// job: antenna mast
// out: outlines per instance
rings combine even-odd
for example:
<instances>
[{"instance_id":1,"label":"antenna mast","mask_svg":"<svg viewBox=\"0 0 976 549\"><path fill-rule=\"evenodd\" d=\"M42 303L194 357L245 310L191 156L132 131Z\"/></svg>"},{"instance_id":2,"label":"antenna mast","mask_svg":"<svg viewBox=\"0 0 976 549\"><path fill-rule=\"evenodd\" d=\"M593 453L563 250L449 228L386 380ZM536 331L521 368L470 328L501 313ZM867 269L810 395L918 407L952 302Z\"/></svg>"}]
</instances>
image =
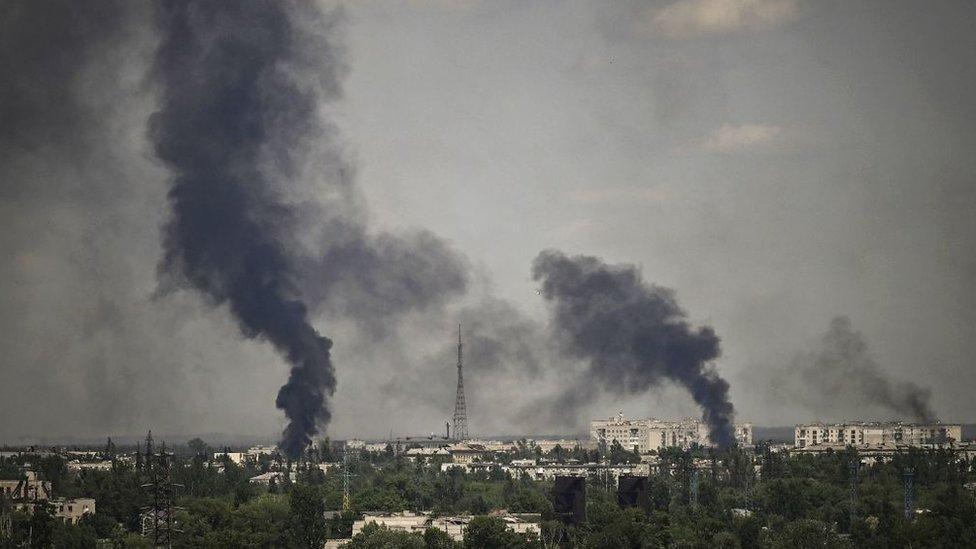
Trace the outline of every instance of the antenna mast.
<instances>
[{"instance_id":1,"label":"antenna mast","mask_svg":"<svg viewBox=\"0 0 976 549\"><path fill-rule=\"evenodd\" d=\"M457 378L457 389L453 422L454 439L458 440L466 440L468 437L466 406L463 387L463 368L462 351L461 326L459 323L458 330L458 337Z\"/></svg>"}]
</instances>

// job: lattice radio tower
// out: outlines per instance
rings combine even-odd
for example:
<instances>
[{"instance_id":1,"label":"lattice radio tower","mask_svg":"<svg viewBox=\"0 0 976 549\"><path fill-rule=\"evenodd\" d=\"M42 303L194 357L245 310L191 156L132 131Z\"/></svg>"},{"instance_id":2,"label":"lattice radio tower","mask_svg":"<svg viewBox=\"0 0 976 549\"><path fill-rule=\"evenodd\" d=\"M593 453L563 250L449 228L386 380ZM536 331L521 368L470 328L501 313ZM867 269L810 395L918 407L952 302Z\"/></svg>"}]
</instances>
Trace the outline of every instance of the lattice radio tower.
<instances>
[{"instance_id":1,"label":"lattice radio tower","mask_svg":"<svg viewBox=\"0 0 976 549\"><path fill-rule=\"evenodd\" d=\"M467 420L465 399L463 387L463 372L462 351L461 328L459 323L458 330L458 337L457 378L457 386L456 399L453 420L454 439L458 440L466 440L468 436Z\"/></svg>"}]
</instances>

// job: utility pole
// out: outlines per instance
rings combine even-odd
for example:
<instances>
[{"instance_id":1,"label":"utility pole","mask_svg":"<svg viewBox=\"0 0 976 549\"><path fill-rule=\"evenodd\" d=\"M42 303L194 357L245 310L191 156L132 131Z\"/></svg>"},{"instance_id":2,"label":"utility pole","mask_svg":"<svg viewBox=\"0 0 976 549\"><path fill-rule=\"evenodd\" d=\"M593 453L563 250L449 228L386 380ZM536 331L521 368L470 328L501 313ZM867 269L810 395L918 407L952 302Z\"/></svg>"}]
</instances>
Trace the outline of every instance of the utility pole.
<instances>
[{"instance_id":1,"label":"utility pole","mask_svg":"<svg viewBox=\"0 0 976 549\"><path fill-rule=\"evenodd\" d=\"M850 492L850 526L852 529L856 519L857 494L858 484L858 477L860 462L859 460L852 460L849 464L849 480L850 484L849 488Z\"/></svg>"},{"instance_id":2,"label":"utility pole","mask_svg":"<svg viewBox=\"0 0 976 549\"><path fill-rule=\"evenodd\" d=\"M462 349L461 326L459 323L458 328L457 363L457 387L455 407L453 416L454 428L454 436L455 440L462 441L468 439L468 431L465 399L463 385L463 370Z\"/></svg>"},{"instance_id":3,"label":"utility pole","mask_svg":"<svg viewBox=\"0 0 976 549\"><path fill-rule=\"evenodd\" d=\"M343 453L343 490L342 509L345 513L351 509L350 486L351 478L356 475L352 474L349 468L348 449L344 446Z\"/></svg>"}]
</instances>

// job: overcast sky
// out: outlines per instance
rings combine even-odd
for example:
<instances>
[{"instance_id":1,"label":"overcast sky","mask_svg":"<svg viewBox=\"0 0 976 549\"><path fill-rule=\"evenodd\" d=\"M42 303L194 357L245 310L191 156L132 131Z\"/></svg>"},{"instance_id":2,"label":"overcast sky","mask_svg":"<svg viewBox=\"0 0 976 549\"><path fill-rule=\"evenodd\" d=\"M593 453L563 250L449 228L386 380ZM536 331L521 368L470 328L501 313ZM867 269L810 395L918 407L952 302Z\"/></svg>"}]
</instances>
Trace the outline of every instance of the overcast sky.
<instances>
[{"instance_id":1,"label":"overcast sky","mask_svg":"<svg viewBox=\"0 0 976 549\"><path fill-rule=\"evenodd\" d=\"M693 323L712 326L723 341L716 369L729 380L737 418L771 426L830 416L791 397L778 382L803 353L817 352L833 318L846 315L884 375L930 389L932 408L944 421L976 421L974 350L976 346L976 99L976 6L969 2L745 0L673 0L653 2L352 1L342 8L340 31L348 70L342 100L325 105L321 114L334 122L359 187L370 231L430 230L466 258L475 274L466 303L494 299L490 314L459 305L436 310L377 342L348 319L318 311L314 324L333 339L338 382L330 434L335 437L441 432L453 409L453 329L459 318L505 338L493 318L545 326L547 308L530 277L531 260L547 247L640 266L645 280L672 289ZM273 399L288 370L267 344L242 338L225 309L211 307L191 291L160 295L157 274L168 177L146 140L146 119L156 108L156 93L145 77L155 43L148 16L135 12L106 39L77 54L83 71L66 73L63 84L90 119L69 121L51 135L36 133L0 136L0 285L0 441L33 436L219 432L274 435L284 423ZM479 375L479 352L467 353L470 429L476 433L552 432L555 424L511 413L530 414L533 395L549 394L561 372L558 358L544 359L541 372L515 372L504 364ZM580 412L580 421L622 410L631 415L664 417L700 414L681 389L669 387L621 400L608 394ZM59 81L30 73L30 56L43 37L0 37L4 71L52 86ZM31 96L57 114L67 92L33 89ZM0 113L9 112L24 90L0 81ZM837 406L868 419L898 416L881 406ZM545 330L517 330L545 347Z\"/></svg>"}]
</instances>

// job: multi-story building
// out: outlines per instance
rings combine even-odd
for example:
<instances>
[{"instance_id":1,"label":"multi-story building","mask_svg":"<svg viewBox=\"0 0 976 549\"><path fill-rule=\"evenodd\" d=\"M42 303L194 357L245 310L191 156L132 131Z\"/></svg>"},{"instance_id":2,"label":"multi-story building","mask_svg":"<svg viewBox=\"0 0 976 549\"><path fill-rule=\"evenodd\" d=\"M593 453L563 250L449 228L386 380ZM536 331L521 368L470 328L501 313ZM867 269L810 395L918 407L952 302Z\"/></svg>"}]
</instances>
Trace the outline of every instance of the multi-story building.
<instances>
[{"instance_id":1,"label":"multi-story building","mask_svg":"<svg viewBox=\"0 0 976 549\"><path fill-rule=\"evenodd\" d=\"M794 441L794 448L803 448L820 445L840 445L863 446L895 445L916 446L960 442L962 437L961 424L944 424L940 423L924 424L893 422L856 422L799 424L795 426Z\"/></svg>"},{"instance_id":2,"label":"multi-story building","mask_svg":"<svg viewBox=\"0 0 976 549\"><path fill-rule=\"evenodd\" d=\"M51 501L54 507L55 516L64 523L69 524L78 524L85 515L94 514L96 510L96 500L92 498L77 498L73 499L63 498L59 498Z\"/></svg>"},{"instance_id":3,"label":"multi-story building","mask_svg":"<svg viewBox=\"0 0 976 549\"><path fill-rule=\"evenodd\" d=\"M590 424L591 438L598 444L610 445L614 441L619 442L623 447L643 454L671 447L686 449L694 445L707 446L713 445L709 439L708 426L700 420L690 418L681 420L635 419L627 419L620 413L616 416L608 419L592 420ZM752 423L735 423L734 428L736 441L741 445L746 446L753 444Z\"/></svg>"}]
</instances>

